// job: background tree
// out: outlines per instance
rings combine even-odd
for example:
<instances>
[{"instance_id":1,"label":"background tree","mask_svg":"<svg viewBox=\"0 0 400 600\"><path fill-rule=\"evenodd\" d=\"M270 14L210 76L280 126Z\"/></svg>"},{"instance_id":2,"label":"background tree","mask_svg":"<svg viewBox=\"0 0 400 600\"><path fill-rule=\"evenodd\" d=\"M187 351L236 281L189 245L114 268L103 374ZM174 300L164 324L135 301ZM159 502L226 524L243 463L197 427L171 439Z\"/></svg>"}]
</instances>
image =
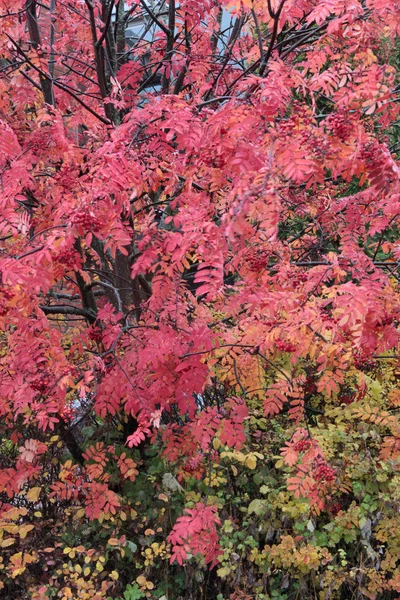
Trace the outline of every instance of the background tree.
<instances>
[{"instance_id":1,"label":"background tree","mask_svg":"<svg viewBox=\"0 0 400 600\"><path fill-rule=\"evenodd\" d=\"M399 149L398 42L400 10L395 0L225 0L138 1L0 0L0 237L0 418L0 588L4 598L114 598L223 599L396 598L400 590L399 537L400 480L399 365L398 358L400 169L395 156Z\"/></svg>"}]
</instances>

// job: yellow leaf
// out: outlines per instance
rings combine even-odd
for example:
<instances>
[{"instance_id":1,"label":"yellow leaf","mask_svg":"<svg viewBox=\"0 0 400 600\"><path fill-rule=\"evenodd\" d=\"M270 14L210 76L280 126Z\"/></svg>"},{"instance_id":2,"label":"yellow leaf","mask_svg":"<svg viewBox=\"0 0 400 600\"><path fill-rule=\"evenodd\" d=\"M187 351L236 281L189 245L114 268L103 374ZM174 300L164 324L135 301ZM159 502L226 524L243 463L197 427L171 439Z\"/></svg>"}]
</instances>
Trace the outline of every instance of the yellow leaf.
<instances>
[{"instance_id":1,"label":"yellow leaf","mask_svg":"<svg viewBox=\"0 0 400 600\"><path fill-rule=\"evenodd\" d=\"M91 571L92 570L88 567L86 567L83 572L84 576L86 576L90 575Z\"/></svg>"},{"instance_id":2,"label":"yellow leaf","mask_svg":"<svg viewBox=\"0 0 400 600\"><path fill-rule=\"evenodd\" d=\"M85 514L85 509L83 508L79 508L76 512L74 516L75 520L76 519L82 518Z\"/></svg>"},{"instance_id":3,"label":"yellow leaf","mask_svg":"<svg viewBox=\"0 0 400 600\"><path fill-rule=\"evenodd\" d=\"M163 502L168 502L169 500L167 495L163 493L158 496L158 499L165 501Z\"/></svg>"},{"instance_id":4,"label":"yellow leaf","mask_svg":"<svg viewBox=\"0 0 400 600\"><path fill-rule=\"evenodd\" d=\"M136 578L136 582L141 586L145 585L147 581L145 577L142 575L141 575Z\"/></svg>"},{"instance_id":5,"label":"yellow leaf","mask_svg":"<svg viewBox=\"0 0 400 600\"><path fill-rule=\"evenodd\" d=\"M65 554L69 554L71 552L71 548L67 547L65 549L64 547L63 553Z\"/></svg>"},{"instance_id":6,"label":"yellow leaf","mask_svg":"<svg viewBox=\"0 0 400 600\"><path fill-rule=\"evenodd\" d=\"M257 460L255 456L253 455L249 455L246 457L245 464L249 469L253 470L256 468L257 464Z\"/></svg>"},{"instance_id":7,"label":"yellow leaf","mask_svg":"<svg viewBox=\"0 0 400 600\"><path fill-rule=\"evenodd\" d=\"M114 570L110 573L110 577L114 580L118 580L119 576L118 572Z\"/></svg>"},{"instance_id":8,"label":"yellow leaf","mask_svg":"<svg viewBox=\"0 0 400 600\"><path fill-rule=\"evenodd\" d=\"M76 564L75 567L75 571L80 574L82 571L82 567L78 564Z\"/></svg>"},{"instance_id":9,"label":"yellow leaf","mask_svg":"<svg viewBox=\"0 0 400 600\"><path fill-rule=\"evenodd\" d=\"M25 539L26 536L28 532L34 529L34 525L22 525L18 530L19 535L21 539Z\"/></svg>"},{"instance_id":10,"label":"yellow leaf","mask_svg":"<svg viewBox=\"0 0 400 600\"><path fill-rule=\"evenodd\" d=\"M242 463L246 461L246 455L241 452L236 451L233 453L233 457L236 461L237 460Z\"/></svg>"},{"instance_id":11,"label":"yellow leaf","mask_svg":"<svg viewBox=\"0 0 400 600\"><path fill-rule=\"evenodd\" d=\"M30 502L37 502L41 492L42 487L33 487L27 492L26 497Z\"/></svg>"},{"instance_id":12,"label":"yellow leaf","mask_svg":"<svg viewBox=\"0 0 400 600\"><path fill-rule=\"evenodd\" d=\"M213 441L213 447L216 451L217 450L219 449L221 445L221 441L217 438L214 438Z\"/></svg>"},{"instance_id":13,"label":"yellow leaf","mask_svg":"<svg viewBox=\"0 0 400 600\"><path fill-rule=\"evenodd\" d=\"M0 543L0 547L3 548L8 547L14 544L15 543L15 539L13 538L7 538Z\"/></svg>"},{"instance_id":14,"label":"yellow leaf","mask_svg":"<svg viewBox=\"0 0 400 600\"><path fill-rule=\"evenodd\" d=\"M17 508L15 507L3 513L3 517L7 518L9 520L15 520L19 519L20 516L25 516L28 512L26 508Z\"/></svg>"},{"instance_id":15,"label":"yellow leaf","mask_svg":"<svg viewBox=\"0 0 400 600\"><path fill-rule=\"evenodd\" d=\"M102 572L104 569L104 568L101 562L99 561L97 561L96 565L96 569L98 572Z\"/></svg>"},{"instance_id":16,"label":"yellow leaf","mask_svg":"<svg viewBox=\"0 0 400 600\"><path fill-rule=\"evenodd\" d=\"M19 575L21 575L26 569L26 567L25 566L21 566L23 567L12 569L11 577L13 578L13 579Z\"/></svg>"},{"instance_id":17,"label":"yellow leaf","mask_svg":"<svg viewBox=\"0 0 400 600\"><path fill-rule=\"evenodd\" d=\"M0 523L0 528L8 533L15 534L17 534L19 529L17 525L6 524L4 523Z\"/></svg>"},{"instance_id":18,"label":"yellow leaf","mask_svg":"<svg viewBox=\"0 0 400 600\"><path fill-rule=\"evenodd\" d=\"M146 536L153 535L155 534L154 530L153 530L149 528L150 529L146 529L144 533Z\"/></svg>"}]
</instances>

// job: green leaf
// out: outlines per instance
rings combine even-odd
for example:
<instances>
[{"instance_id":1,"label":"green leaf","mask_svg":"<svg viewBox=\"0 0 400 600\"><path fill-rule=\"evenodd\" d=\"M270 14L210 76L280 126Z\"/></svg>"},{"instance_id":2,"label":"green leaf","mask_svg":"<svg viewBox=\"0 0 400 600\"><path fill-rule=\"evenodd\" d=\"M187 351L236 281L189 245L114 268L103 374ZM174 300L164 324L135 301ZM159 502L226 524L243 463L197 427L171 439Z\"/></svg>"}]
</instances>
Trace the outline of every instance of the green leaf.
<instances>
[{"instance_id":1,"label":"green leaf","mask_svg":"<svg viewBox=\"0 0 400 600\"><path fill-rule=\"evenodd\" d=\"M264 514L266 510L267 501L265 500L260 499L256 499L252 501L248 507L248 514L252 514L253 513L257 515L258 516L260 516Z\"/></svg>"},{"instance_id":2,"label":"green leaf","mask_svg":"<svg viewBox=\"0 0 400 600\"><path fill-rule=\"evenodd\" d=\"M128 585L125 590L124 593L124 600L138 600L145 597L145 596L136 583L132 586L133 585Z\"/></svg>"}]
</instances>

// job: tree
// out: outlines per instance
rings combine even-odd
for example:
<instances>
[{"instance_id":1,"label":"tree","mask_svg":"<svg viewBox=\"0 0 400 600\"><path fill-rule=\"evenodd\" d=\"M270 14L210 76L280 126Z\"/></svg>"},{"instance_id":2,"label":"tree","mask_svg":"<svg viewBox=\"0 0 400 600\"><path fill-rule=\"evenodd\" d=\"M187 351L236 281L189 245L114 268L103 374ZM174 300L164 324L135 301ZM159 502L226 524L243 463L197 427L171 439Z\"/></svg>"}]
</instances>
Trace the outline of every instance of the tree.
<instances>
[{"instance_id":1,"label":"tree","mask_svg":"<svg viewBox=\"0 0 400 600\"><path fill-rule=\"evenodd\" d=\"M0 178L0 289L0 502L1 592L5 598L170 598L395 598L400 591L399 534L400 483L399 360L399 225L400 208L398 42L400 10L396 0L187 0L152 3L148 0L48 0L0 0ZM127 39L131 24L142 31Z\"/></svg>"}]
</instances>

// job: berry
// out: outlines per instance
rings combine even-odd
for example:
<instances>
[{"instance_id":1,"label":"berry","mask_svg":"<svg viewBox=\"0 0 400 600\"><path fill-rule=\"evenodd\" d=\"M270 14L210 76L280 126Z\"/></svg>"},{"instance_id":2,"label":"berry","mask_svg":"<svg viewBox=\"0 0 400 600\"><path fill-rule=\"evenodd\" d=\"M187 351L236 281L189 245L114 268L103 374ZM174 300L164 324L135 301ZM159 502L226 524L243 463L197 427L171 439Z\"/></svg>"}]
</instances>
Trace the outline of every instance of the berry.
<instances>
[{"instance_id":1,"label":"berry","mask_svg":"<svg viewBox=\"0 0 400 600\"><path fill-rule=\"evenodd\" d=\"M64 266L70 268L77 267L81 267L81 258L78 252L77 252L72 248L66 248L58 253L55 257L55 260L60 263Z\"/></svg>"},{"instance_id":2,"label":"berry","mask_svg":"<svg viewBox=\"0 0 400 600\"><path fill-rule=\"evenodd\" d=\"M299 272L301 273L296 273L291 277L291 281L293 285L294 289L295 288L299 287L302 283L305 283L308 279L307 274L304 272Z\"/></svg>"},{"instance_id":3,"label":"berry","mask_svg":"<svg viewBox=\"0 0 400 600\"><path fill-rule=\"evenodd\" d=\"M64 422L68 422L72 421L75 417L76 413L75 409L73 408L69 405L67 405L60 411L60 415Z\"/></svg>"},{"instance_id":4,"label":"berry","mask_svg":"<svg viewBox=\"0 0 400 600\"><path fill-rule=\"evenodd\" d=\"M335 480L335 470L327 464L324 459L319 458L314 461L313 466L313 475L315 480L323 483L326 482L331 482Z\"/></svg>"},{"instance_id":5,"label":"berry","mask_svg":"<svg viewBox=\"0 0 400 600\"><path fill-rule=\"evenodd\" d=\"M352 127L351 120L347 118L344 114L337 113L330 116L327 120L328 125L332 133L336 136L342 141L345 141L351 135Z\"/></svg>"},{"instance_id":6,"label":"berry","mask_svg":"<svg viewBox=\"0 0 400 600\"><path fill-rule=\"evenodd\" d=\"M296 347L296 346L288 342L283 341L279 338L277 338L275 342L277 349L283 352L289 352L287 353L295 352L297 348Z\"/></svg>"},{"instance_id":7,"label":"berry","mask_svg":"<svg viewBox=\"0 0 400 600\"><path fill-rule=\"evenodd\" d=\"M331 514L334 516L335 516L341 511L341 507L339 503L335 503L331 505L330 510Z\"/></svg>"},{"instance_id":8,"label":"berry","mask_svg":"<svg viewBox=\"0 0 400 600\"><path fill-rule=\"evenodd\" d=\"M249 253L247 257L247 261L249 266L249 270L252 272L257 272L265 269L268 263L268 257L264 254L262 250L254 250Z\"/></svg>"},{"instance_id":9,"label":"berry","mask_svg":"<svg viewBox=\"0 0 400 600\"><path fill-rule=\"evenodd\" d=\"M393 320L393 316L387 315L387 316L381 319L380 324L382 327L387 326L392 324L394 319Z\"/></svg>"},{"instance_id":10,"label":"berry","mask_svg":"<svg viewBox=\"0 0 400 600\"><path fill-rule=\"evenodd\" d=\"M82 211L77 211L74 215L72 219L72 223L83 228L85 230L95 232L99 231L101 225L99 220L91 213L80 210Z\"/></svg>"},{"instance_id":11,"label":"berry","mask_svg":"<svg viewBox=\"0 0 400 600\"><path fill-rule=\"evenodd\" d=\"M40 393L41 395L45 394L49 387L50 383L50 376L48 373L44 373L37 377L30 383L31 388L36 391Z\"/></svg>"},{"instance_id":12,"label":"berry","mask_svg":"<svg viewBox=\"0 0 400 600\"><path fill-rule=\"evenodd\" d=\"M355 357L354 364L357 369L365 371L369 371L374 369L377 365L376 361L375 361L369 357L361 353L359 355Z\"/></svg>"},{"instance_id":13,"label":"berry","mask_svg":"<svg viewBox=\"0 0 400 600\"><path fill-rule=\"evenodd\" d=\"M294 450L298 452L303 452L309 449L311 445L311 441L308 439L304 439L299 441L294 445Z\"/></svg>"},{"instance_id":14,"label":"berry","mask_svg":"<svg viewBox=\"0 0 400 600\"><path fill-rule=\"evenodd\" d=\"M5 289L3 287L2 291L4 299L11 300L14 296L15 295L13 291L9 289Z\"/></svg>"}]
</instances>

